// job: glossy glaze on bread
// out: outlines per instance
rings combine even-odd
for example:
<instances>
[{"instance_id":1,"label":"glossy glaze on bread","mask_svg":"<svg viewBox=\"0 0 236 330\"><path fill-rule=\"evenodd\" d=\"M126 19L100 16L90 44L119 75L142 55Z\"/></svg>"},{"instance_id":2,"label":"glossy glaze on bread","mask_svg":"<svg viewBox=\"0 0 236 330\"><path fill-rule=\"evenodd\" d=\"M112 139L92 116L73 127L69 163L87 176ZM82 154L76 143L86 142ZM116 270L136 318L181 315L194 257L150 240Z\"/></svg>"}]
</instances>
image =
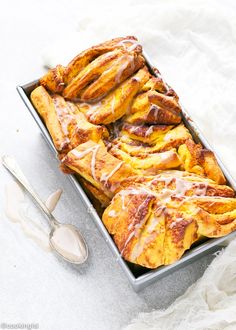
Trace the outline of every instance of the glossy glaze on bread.
<instances>
[{"instance_id":1,"label":"glossy glaze on bread","mask_svg":"<svg viewBox=\"0 0 236 330\"><path fill-rule=\"evenodd\" d=\"M153 67L154 75L149 71L142 53L142 48L135 37L120 37L90 48L76 56L66 67L59 65L45 74L40 80L39 85L31 94L31 100L47 127L56 148L64 171L71 171L80 175L85 189L98 200L103 208L102 219L107 229L112 236L121 254L128 261L149 268L170 264L178 260L191 245L202 237L219 237L227 234L236 229L236 201L234 191L228 186L213 152L205 149L201 144L195 143L190 133L183 123L181 109L177 94L163 79L159 71Z\"/></svg>"}]
</instances>

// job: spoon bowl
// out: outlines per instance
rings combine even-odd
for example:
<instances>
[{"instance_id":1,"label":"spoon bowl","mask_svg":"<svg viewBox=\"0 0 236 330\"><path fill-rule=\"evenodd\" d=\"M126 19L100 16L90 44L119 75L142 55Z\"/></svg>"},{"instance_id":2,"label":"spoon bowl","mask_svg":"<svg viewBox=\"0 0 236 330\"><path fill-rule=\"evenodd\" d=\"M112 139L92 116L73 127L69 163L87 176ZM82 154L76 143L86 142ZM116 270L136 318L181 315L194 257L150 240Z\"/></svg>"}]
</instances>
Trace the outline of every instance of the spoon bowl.
<instances>
[{"instance_id":1,"label":"spoon bowl","mask_svg":"<svg viewBox=\"0 0 236 330\"><path fill-rule=\"evenodd\" d=\"M50 245L55 252L65 260L71 263L76 264L82 264L87 260L88 256L88 248L86 243L83 237L79 231L76 226L69 224L56 224L52 229L49 235L49 239Z\"/></svg>"},{"instance_id":2,"label":"spoon bowl","mask_svg":"<svg viewBox=\"0 0 236 330\"><path fill-rule=\"evenodd\" d=\"M15 159L9 156L2 156L2 163L7 170L13 175L26 190L31 196L34 202L43 212L46 216L52 229L49 235L49 240L51 248L60 256L65 260L71 263L76 264L82 264L87 260L88 256L88 248L86 243L82 235L76 226L69 224L62 224L58 222L48 208L42 201L38 195L37 195L21 170Z\"/></svg>"}]
</instances>

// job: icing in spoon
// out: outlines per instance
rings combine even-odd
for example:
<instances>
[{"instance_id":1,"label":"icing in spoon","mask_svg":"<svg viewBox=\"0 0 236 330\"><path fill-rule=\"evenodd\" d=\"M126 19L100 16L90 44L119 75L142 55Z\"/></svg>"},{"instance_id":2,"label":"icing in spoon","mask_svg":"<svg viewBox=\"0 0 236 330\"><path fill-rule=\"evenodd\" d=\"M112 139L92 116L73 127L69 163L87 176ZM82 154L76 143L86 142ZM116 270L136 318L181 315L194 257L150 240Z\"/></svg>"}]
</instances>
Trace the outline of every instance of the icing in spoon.
<instances>
[{"instance_id":1,"label":"icing in spoon","mask_svg":"<svg viewBox=\"0 0 236 330\"><path fill-rule=\"evenodd\" d=\"M76 264L81 264L85 262L88 256L88 248L86 243L83 237L76 226L69 224L63 224L59 223L51 213L55 206L56 201L58 198L58 196L53 196L51 200L47 202L47 206L43 203L37 194L36 194L21 170L16 162L12 157L8 156L2 156L2 163L8 170L21 184L31 196L36 205L41 209L48 219L51 226L51 231L49 235L49 241L52 248L55 252L68 262Z\"/></svg>"}]
</instances>

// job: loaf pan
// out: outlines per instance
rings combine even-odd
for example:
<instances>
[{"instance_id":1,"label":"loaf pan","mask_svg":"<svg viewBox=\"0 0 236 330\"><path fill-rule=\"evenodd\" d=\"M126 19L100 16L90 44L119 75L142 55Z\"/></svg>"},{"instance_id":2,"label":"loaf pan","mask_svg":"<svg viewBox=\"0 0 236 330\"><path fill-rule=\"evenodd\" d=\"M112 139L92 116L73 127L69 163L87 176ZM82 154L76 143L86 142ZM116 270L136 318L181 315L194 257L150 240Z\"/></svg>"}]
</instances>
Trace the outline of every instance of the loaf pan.
<instances>
[{"instance_id":1,"label":"loaf pan","mask_svg":"<svg viewBox=\"0 0 236 330\"><path fill-rule=\"evenodd\" d=\"M157 280L192 262L197 259L212 252L227 241L235 237L236 236L236 232L233 232L223 237L213 239L213 238L207 239L203 242L195 244L181 257L181 259L170 265L158 267L157 269L152 270L135 265L124 260L120 254L112 238L104 226L102 221L97 212L94 208L91 201L82 188L75 175L67 175L77 191L80 198L84 203L87 209L90 213L93 220L96 224L103 237L114 254L117 261L122 268L135 291L139 291ZM43 136L55 154L57 153L47 129L31 102L30 97L31 92L38 86L38 80L22 85L17 86L17 90L26 106L39 127ZM199 142L207 149L214 151L209 144L204 136L190 117L186 110L182 107L182 111L183 121L191 133L196 143ZM236 183L225 167L222 162L216 154L216 157L221 168L227 180L227 184L236 190ZM145 55L146 63L151 73L155 74L154 67L146 54ZM119 281L119 277L115 280Z\"/></svg>"}]
</instances>

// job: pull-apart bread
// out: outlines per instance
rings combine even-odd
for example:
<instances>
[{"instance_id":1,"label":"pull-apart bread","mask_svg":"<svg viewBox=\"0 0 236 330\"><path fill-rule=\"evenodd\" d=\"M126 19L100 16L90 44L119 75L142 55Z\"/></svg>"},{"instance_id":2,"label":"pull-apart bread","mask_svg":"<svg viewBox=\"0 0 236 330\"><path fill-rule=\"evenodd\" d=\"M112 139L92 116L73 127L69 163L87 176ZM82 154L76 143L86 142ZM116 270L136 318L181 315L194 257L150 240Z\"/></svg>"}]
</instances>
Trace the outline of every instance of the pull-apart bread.
<instances>
[{"instance_id":1,"label":"pull-apart bread","mask_svg":"<svg viewBox=\"0 0 236 330\"><path fill-rule=\"evenodd\" d=\"M236 230L236 200L234 191L229 187L212 151L206 149L200 144L195 142L191 134L183 122L181 108L178 97L172 88L165 82L157 69L150 70L142 53L142 48L135 37L129 37L117 38L87 49L74 58L66 67L60 65L48 71L40 80L38 85L31 94L32 102L45 124L51 136L61 162L61 167L64 171L78 174L84 187L103 208L102 220L115 242L121 254L128 261L149 268L170 264L178 260L193 243L205 237L219 237Z\"/></svg>"}]
</instances>

